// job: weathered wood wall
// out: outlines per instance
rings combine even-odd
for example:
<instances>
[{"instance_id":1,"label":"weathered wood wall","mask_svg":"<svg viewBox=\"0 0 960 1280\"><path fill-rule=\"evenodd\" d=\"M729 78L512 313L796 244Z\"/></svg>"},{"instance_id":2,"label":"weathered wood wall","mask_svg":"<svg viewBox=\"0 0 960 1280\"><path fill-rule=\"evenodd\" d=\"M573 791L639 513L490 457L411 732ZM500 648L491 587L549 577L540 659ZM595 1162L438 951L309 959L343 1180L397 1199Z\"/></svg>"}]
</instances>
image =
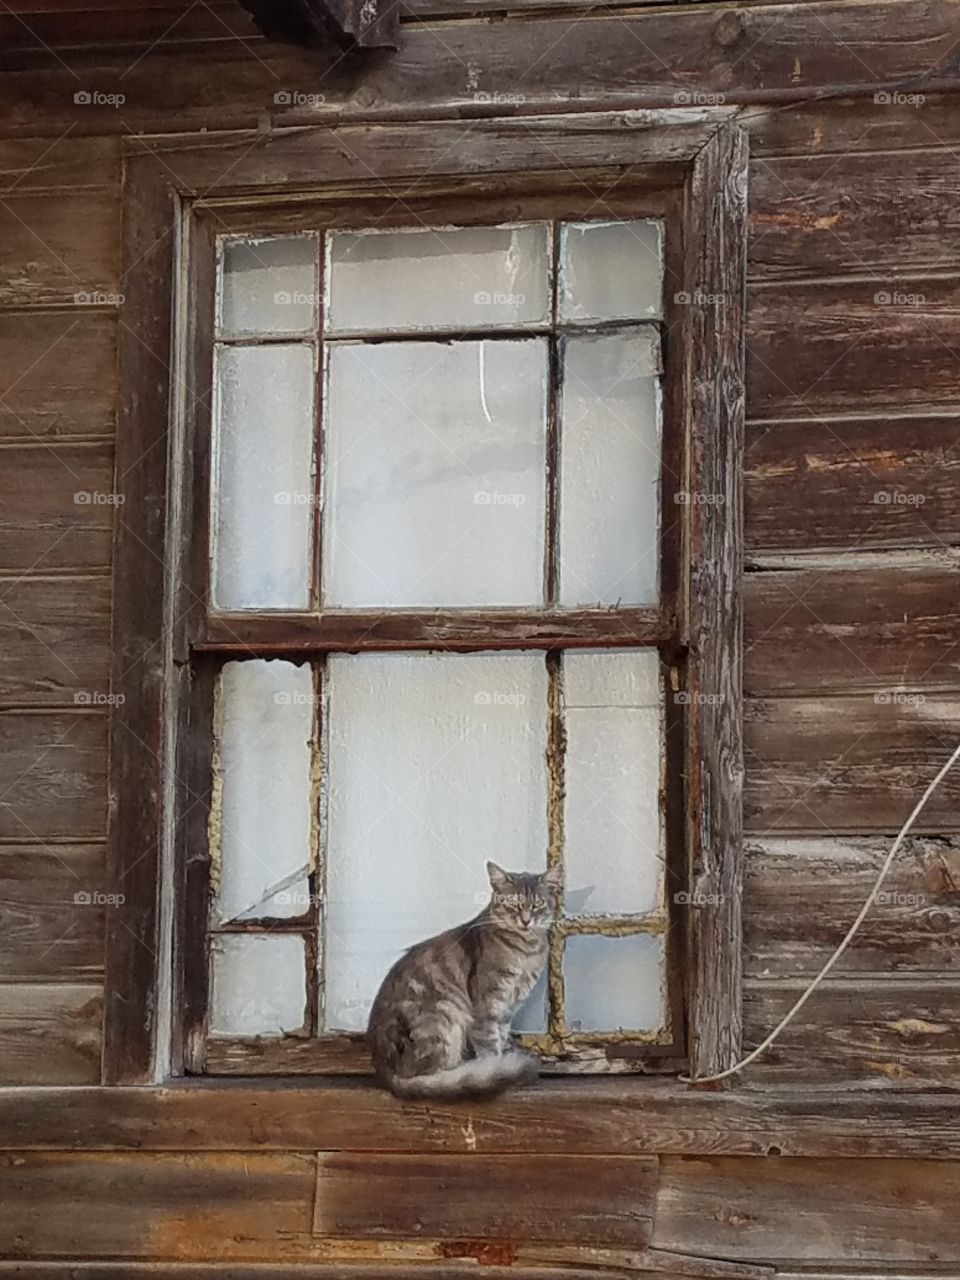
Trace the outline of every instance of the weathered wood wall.
<instances>
[{"instance_id":1,"label":"weathered wood wall","mask_svg":"<svg viewBox=\"0 0 960 1280\"><path fill-rule=\"evenodd\" d=\"M956 84L960 7L952 0L744 5L735 12L697 3L563 13L563 0L523 0L524 15L489 23L465 15L511 7L497 0L408 0L401 52L372 58L366 68L263 44L237 5L144 5L97 20L48 0L27 18L0 17L0 521L0 1084L83 1086L99 1081L104 906L86 900L104 891L110 583L117 332L125 324L118 235L124 135L238 129L255 145L267 129L308 123L557 110L681 105L723 99L751 134L746 490L747 880L744 901L747 1041L756 1044L843 935L901 821L960 733L960 275L958 271L960 98L945 91ZM541 1268L559 1259L536 1240L562 1218L581 1244L635 1253L647 1246L678 1253L821 1267L820 1280L845 1267L960 1267L956 1163L851 1158L883 1153L882 1103L839 1160L720 1155L707 1135L678 1152L658 1136L587 1167L561 1155L525 1172L470 1147L474 1119L463 1119L464 1155L404 1156L393 1180L382 1156L318 1154L291 1138L289 1150L250 1152L266 1139L254 1129L231 1151L180 1151L14 1151L0 1160L0 1258L54 1260L0 1264L0 1275L64 1276L56 1261L90 1260L70 1275L139 1275L131 1263L201 1259L250 1263L230 1276L292 1275L257 1264L370 1258L371 1241L401 1235L423 1243L392 1247L396 1262L461 1257ZM960 1085L960 771L936 796L851 952L774 1050L744 1082L764 1086L938 1089ZM508 1224L525 1243L506 1255L483 1249L489 1207L474 1196L487 1177L511 1205ZM387 1194L409 1177L462 1203L462 1248L426 1196ZM123 93L122 106L75 104L76 92ZM313 108L275 96L323 93ZM228 1275L191 1264L176 1276ZM834 101L791 102L830 90ZM107 1146L138 1146L134 1132ZM679 1261L669 1274L700 1274Z\"/></svg>"}]
</instances>

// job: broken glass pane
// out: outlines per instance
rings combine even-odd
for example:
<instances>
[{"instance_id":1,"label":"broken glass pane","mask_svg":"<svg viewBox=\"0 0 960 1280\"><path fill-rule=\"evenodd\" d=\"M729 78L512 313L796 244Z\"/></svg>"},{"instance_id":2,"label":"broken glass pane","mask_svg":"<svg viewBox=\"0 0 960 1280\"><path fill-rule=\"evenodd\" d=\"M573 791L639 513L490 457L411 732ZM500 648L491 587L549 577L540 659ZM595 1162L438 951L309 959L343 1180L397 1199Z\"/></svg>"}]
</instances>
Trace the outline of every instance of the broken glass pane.
<instances>
[{"instance_id":1,"label":"broken glass pane","mask_svg":"<svg viewBox=\"0 0 960 1280\"><path fill-rule=\"evenodd\" d=\"M296 935L222 934L212 938L212 991L209 1027L212 1034L247 1036L277 1036L302 1030L306 1024L306 964L304 939Z\"/></svg>"}]
</instances>

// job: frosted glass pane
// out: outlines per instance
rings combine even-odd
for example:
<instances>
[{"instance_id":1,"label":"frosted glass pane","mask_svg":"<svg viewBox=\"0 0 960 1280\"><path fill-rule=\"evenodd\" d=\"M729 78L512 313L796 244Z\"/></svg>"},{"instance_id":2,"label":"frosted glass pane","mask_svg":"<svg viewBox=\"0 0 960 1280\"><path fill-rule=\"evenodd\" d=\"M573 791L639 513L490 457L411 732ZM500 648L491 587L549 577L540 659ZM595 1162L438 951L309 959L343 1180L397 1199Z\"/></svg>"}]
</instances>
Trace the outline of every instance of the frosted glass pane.
<instances>
[{"instance_id":1,"label":"frosted glass pane","mask_svg":"<svg viewBox=\"0 0 960 1280\"><path fill-rule=\"evenodd\" d=\"M307 876L311 857L311 744L316 716L311 668L282 660L227 661L221 675L219 712L222 726L219 743L220 811L220 870L214 902L215 921L303 915L309 908Z\"/></svg>"},{"instance_id":2,"label":"frosted glass pane","mask_svg":"<svg viewBox=\"0 0 960 1280\"><path fill-rule=\"evenodd\" d=\"M544 339L455 343L415 342L333 346L328 355L326 525L324 548L324 593L327 604L347 606L439 606L534 604L542 600L547 349Z\"/></svg>"},{"instance_id":3,"label":"frosted glass pane","mask_svg":"<svg viewBox=\"0 0 960 1280\"><path fill-rule=\"evenodd\" d=\"M662 314L662 281L663 269L662 224L652 220L566 224L561 230L561 283L559 305L561 321L659 318Z\"/></svg>"},{"instance_id":4,"label":"frosted glass pane","mask_svg":"<svg viewBox=\"0 0 960 1280\"><path fill-rule=\"evenodd\" d=\"M485 864L491 857L509 870L542 870L546 863L546 673L542 653L427 654L332 655L328 667L329 782L327 851L326 970L326 1027L351 1030L363 1029L374 994L390 965L412 944L474 916L490 896Z\"/></svg>"},{"instance_id":5,"label":"frosted glass pane","mask_svg":"<svg viewBox=\"0 0 960 1280\"><path fill-rule=\"evenodd\" d=\"M651 651L631 653L588 653L564 655L564 699L567 746L564 820L567 914L625 914L651 912L661 904L663 859L660 801L662 731L657 654Z\"/></svg>"},{"instance_id":6,"label":"frosted glass pane","mask_svg":"<svg viewBox=\"0 0 960 1280\"><path fill-rule=\"evenodd\" d=\"M560 481L560 600L563 605L651 604L657 600L659 571L660 393L658 374L658 339L654 331L643 329L628 333L568 338L565 345L561 418Z\"/></svg>"},{"instance_id":7,"label":"frosted glass pane","mask_svg":"<svg viewBox=\"0 0 960 1280\"><path fill-rule=\"evenodd\" d=\"M333 233L330 237L330 290L327 320L330 332L440 328L474 329L546 320L549 305L548 234L545 224L514 227L421 229L383 232Z\"/></svg>"},{"instance_id":8,"label":"frosted glass pane","mask_svg":"<svg viewBox=\"0 0 960 1280\"><path fill-rule=\"evenodd\" d=\"M609 937L602 935L576 935L567 937L564 954L565 1018L570 1031L652 1030L663 1024L662 1000L663 946L662 937L651 935L633 935L622 937Z\"/></svg>"},{"instance_id":9,"label":"frosted glass pane","mask_svg":"<svg viewBox=\"0 0 960 1280\"><path fill-rule=\"evenodd\" d=\"M314 356L309 345L219 348L217 361L216 466L215 474L213 595L216 607L224 609L267 608L305 609L309 602L312 508Z\"/></svg>"},{"instance_id":10,"label":"frosted glass pane","mask_svg":"<svg viewBox=\"0 0 960 1280\"><path fill-rule=\"evenodd\" d=\"M212 987L210 1030L213 1034L248 1036L260 1035L273 1036L301 1030L306 1025L306 959L303 939L296 935L232 934L212 938Z\"/></svg>"},{"instance_id":11,"label":"frosted glass pane","mask_svg":"<svg viewBox=\"0 0 960 1280\"><path fill-rule=\"evenodd\" d=\"M315 326L317 242L315 236L261 239L229 240L223 242L221 265L220 328L226 334L294 332L312 332Z\"/></svg>"}]
</instances>

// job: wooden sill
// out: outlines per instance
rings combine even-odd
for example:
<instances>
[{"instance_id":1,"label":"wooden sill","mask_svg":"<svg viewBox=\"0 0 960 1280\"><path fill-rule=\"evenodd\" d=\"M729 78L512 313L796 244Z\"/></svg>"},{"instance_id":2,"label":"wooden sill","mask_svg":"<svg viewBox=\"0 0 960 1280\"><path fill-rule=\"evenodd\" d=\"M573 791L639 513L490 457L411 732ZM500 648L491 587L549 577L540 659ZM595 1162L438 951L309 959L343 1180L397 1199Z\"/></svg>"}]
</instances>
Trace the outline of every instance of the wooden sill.
<instances>
[{"instance_id":1,"label":"wooden sill","mask_svg":"<svg viewBox=\"0 0 960 1280\"><path fill-rule=\"evenodd\" d=\"M399 1103L368 1080L338 1078L306 1082L302 1079L177 1081L163 1086L50 1088L0 1088L0 1150L320 1150L512 1154L551 1153L763 1156L960 1158L960 1091L912 1092L892 1089L823 1091L786 1089L713 1091L662 1079L551 1079L485 1104Z\"/></svg>"}]
</instances>

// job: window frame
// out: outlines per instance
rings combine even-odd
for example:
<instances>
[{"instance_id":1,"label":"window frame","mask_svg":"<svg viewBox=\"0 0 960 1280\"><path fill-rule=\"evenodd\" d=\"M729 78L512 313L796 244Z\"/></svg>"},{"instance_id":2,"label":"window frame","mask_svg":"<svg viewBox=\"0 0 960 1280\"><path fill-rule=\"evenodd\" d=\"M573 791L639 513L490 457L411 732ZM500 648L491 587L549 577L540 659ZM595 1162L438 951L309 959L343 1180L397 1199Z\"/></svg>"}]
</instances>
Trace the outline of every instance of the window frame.
<instances>
[{"instance_id":1,"label":"window frame","mask_svg":"<svg viewBox=\"0 0 960 1280\"><path fill-rule=\"evenodd\" d=\"M681 370L664 389L665 441L682 441L686 491L713 496L686 509L681 554L662 558L684 570L664 585L664 599L676 601L677 661L688 659L682 732L668 737L671 772L684 777L686 828L681 841L692 902L671 942L681 949L687 977L684 1008L673 1009L694 1075L721 1069L735 1061L740 1043L741 651L739 588L742 541L739 473L743 430L743 329L746 140L736 127L643 121L625 130L621 117L590 118L589 149L582 144L577 117L512 122L524 136L523 169L497 138L506 121L477 121L454 150L437 127L396 126L375 131L319 129L269 135L269 145L131 139L125 163L124 276L127 291L120 337L121 398L116 482L126 501L119 507L115 543L114 691L125 694L113 707L108 855L112 882L124 901L108 921L104 1080L130 1084L182 1074L200 1065L203 1013L194 976L206 963L206 848L215 660L209 651L233 643L250 657L265 652L261 619L232 614L217 635L204 615L210 431L200 387L212 387L211 346L199 317L212 316L215 254L199 251L229 207L231 233L262 217L263 201L276 202L297 226L307 204L335 212L415 200L418 222L450 224L453 204L477 205L475 223L566 217L603 191L601 217L626 196L632 216L645 216L658 198L680 254L666 268L698 304L671 307L665 323ZM482 610L427 611L412 629L387 615L372 647L433 647L477 649ZM616 644L617 634L663 646L663 613L657 610L580 610L575 644ZM535 610L541 627L533 645L523 610L502 618L504 646L549 648L550 626L560 627L552 647L571 646L568 611ZM280 656L318 647L316 622L290 616L267 619L272 634L266 652ZM356 1045L326 1042L323 1070L357 1071ZM266 1067L262 1055L236 1063L237 1072L316 1070L316 1059L299 1069L290 1057ZM343 647L342 618L334 619L319 648ZM374 182L355 179L378 168L396 170ZM648 205L637 215L637 190L646 192ZM170 896L176 908L163 914L160 898ZM322 183L304 182L303 173L323 174ZM482 648L498 647L484 628ZM277 625L287 632L278 650Z\"/></svg>"}]
</instances>

